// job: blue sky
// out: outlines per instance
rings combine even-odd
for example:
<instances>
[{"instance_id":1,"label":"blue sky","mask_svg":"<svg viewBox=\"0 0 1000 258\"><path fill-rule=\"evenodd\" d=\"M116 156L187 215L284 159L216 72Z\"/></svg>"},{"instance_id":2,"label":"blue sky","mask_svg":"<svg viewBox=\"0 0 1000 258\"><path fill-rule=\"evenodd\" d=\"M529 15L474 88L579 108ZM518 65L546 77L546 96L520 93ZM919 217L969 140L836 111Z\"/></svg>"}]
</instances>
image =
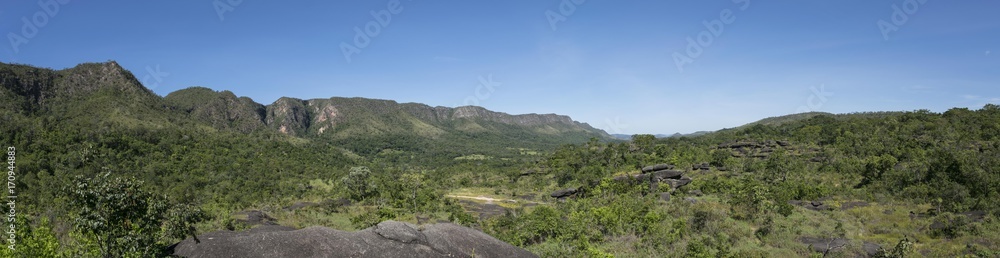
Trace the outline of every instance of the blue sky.
<instances>
[{"instance_id":1,"label":"blue sky","mask_svg":"<svg viewBox=\"0 0 1000 258\"><path fill-rule=\"evenodd\" d=\"M62 69L79 63L116 60L160 95L191 86L229 90L267 105L282 96L310 99L335 96L376 98L444 106L475 104L506 113L561 113L613 133L684 133L733 127L763 118L811 110L837 113L927 109L940 112L952 107L980 108L987 103L1000 103L1000 52L1000 26L1000 2L916 0L775 1L743 0L685 1L518 0L506 1L290 1L85 1L47 0L35 1L6 1L0 5L1 61ZM368 44L355 44L356 26L363 31L371 23ZM362 46L347 61L341 45Z\"/></svg>"}]
</instances>

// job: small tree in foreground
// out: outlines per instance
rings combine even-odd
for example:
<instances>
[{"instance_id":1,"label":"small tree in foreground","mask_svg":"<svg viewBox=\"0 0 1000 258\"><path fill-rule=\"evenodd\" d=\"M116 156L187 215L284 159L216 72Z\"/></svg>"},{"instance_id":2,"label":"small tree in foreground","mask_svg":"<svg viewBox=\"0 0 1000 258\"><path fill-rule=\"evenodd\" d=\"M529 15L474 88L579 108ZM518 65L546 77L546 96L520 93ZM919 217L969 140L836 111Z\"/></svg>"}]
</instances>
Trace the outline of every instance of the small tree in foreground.
<instances>
[{"instance_id":1,"label":"small tree in foreground","mask_svg":"<svg viewBox=\"0 0 1000 258\"><path fill-rule=\"evenodd\" d=\"M181 238L195 234L193 224L204 220L205 216L200 209L187 205L182 205L171 208L168 204L165 197L156 195L142 189L142 182L130 177L111 177L109 172L89 179L78 177L68 191L71 208L77 215L73 220L75 229L87 237L93 238L104 257L143 257L160 256L164 248L157 241L162 235Z\"/></svg>"}]
</instances>

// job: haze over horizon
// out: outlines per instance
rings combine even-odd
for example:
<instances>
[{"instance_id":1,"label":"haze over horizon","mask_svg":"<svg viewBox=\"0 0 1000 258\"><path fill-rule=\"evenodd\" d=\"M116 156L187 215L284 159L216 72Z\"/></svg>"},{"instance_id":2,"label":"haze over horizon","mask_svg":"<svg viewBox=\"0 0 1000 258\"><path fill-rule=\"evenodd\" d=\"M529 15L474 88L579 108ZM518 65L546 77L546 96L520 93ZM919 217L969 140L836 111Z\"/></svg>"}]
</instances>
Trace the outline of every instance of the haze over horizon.
<instances>
[{"instance_id":1,"label":"haze over horizon","mask_svg":"<svg viewBox=\"0 0 1000 258\"><path fill-rule=\"evenodd\" d=\"M1000 56L995 51L1000 50L1000 1L782 1L728 0L691 2L635 1L625 2L566 0L562 1L442 2L401 0L296 3L224 0L191 2L161 2L44 0L11 2L0 5L0 30L7 39L0 48L0 61L61 69L85 62L117 61L160 96L194 85L229 91L267 105L282 96L299 98L364 97L451 107L472 104L509 114L552 113L564 115L614 134L659 134L688 133L734 127L768 117L811 111L838 113L927 109L940 112L956 106L978 109L988 103L1000 103Z\"/></svg>"}]
</instances>

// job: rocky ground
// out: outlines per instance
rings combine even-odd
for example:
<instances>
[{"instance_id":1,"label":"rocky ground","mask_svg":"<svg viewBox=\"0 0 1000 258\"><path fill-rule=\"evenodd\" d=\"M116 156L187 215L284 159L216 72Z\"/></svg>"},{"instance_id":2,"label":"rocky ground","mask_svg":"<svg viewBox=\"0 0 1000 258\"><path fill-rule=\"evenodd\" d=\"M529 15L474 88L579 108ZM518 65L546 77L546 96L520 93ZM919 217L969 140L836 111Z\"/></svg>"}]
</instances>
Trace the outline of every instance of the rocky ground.
<instances>
[{"instance_id":1,"label":"rocky ground","mask_svg":"<svg viewBox=\"0 0 1000 258\"><path fill-rule=\"evenodd\" d=\"M180 242L172 247L173 254L184 257L371 257L538 257L525 250L500 241L477 230L449 223L443 223L418 226L407 223L392 221L385 221L373 227L355 232L346 232L323 227L312 227L296 230L289 227L273 225L259 227L242 232L226 231L211 232Z\"/></svg>"}]
</instances>

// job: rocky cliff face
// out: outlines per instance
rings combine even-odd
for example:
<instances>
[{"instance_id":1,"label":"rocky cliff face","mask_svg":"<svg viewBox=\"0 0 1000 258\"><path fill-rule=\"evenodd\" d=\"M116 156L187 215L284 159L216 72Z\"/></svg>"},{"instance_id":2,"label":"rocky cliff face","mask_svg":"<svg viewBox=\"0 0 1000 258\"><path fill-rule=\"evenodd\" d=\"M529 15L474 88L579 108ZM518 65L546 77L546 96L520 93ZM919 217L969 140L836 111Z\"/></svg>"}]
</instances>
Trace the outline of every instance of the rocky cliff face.
<instances>
[{"instance_id":1,"label":"rocky cliff face","mask_svg":"<svg viewBox=\"0 0 1000 258\"><path fill-rule=\"evenodd\" d=\"M288 98L283 98L268 106L268 119L266 123L271 127L287 134L299 136L303 135L300 130L281 130L281 128L303 129L306 133L323 134L340 125L356 123L355 117L372 117L385 120L418 120L419 126L432 126L445 131L450 124L462 120L491 122L526 128L545 127L550 132L560 133L565 132L588 132L600 137L611 137L603 131L573 120L568 116L552 114L534 114L514 115L491 111L481 107L467 106L454 108L442 107L431 107L423 104L411 103L400 104L393 101L358 98L338 98L303 100ZM291 117L294 113L309 120L295 119L274 119L270 117Z\"/></svg>"},{"instance_id":2,"label":"rocky cliff face","mask_svg":"<svg viewBox=\"0 0 1000 258\"><path fill-rule=\"evenodd\" d=\"M114 61L102 63L84 63L71 68L58 71L44 68L40 68L23 65L0 63L0 96L3 100L13 102L4 105L22 111L33 112L59 105L69 101L92 98L95 94L115 95L120 97L113 100L119 103L131 105L139 104L148 105L156 105L160 98L140 83L131 72L127 71Z\"/></svg>"},{"instance_id":3,"label":"rocky cliff face","mask_svg":"<svg viewBox=\"0 0 1000 258\"><path fill-rule=\"evenodd\" d=\"M282 97L266 107L266 114L265 121L268 127L282 133L294 136L304 136L311 123L311 119L305 102L301 100L293 98Z\"/></svg>"},{"instance_id":4,"label":"rocky cliff face","mask_svg":"<svg viewBox=\"0 0 1000 258\"><path fill-rule=\"evenodd\" d=\"M137 95L148 96L155 95L152 91L144 87L132 73L122 67L117 62L111 61L103 63L85 63L69 69L60 71L56 87L69 95L84 96L102 89L108 89L121 92L130 95Z\"/></svg>"},{"instance_id":5,"label":"rocky cliff face","mask_svg":"<svg viewBox=\"0 0 1000 258\"><path fill-rule=\"evenodd\" d=\"M438 122L444 122L465 119L481 120L486 121L518 126L531 127L535 127L546 126L554 128L561 132L571 131L590 132L597 133L603 137L610 138L604 131L592 127L588 124L575 121L568 116L553 114L531 114L511 115L506 113L491 111L481 107L475 106L464 106L455 108L441 107L432 107L422 104L406 103L408 112L417 117L427 120Z\"/></svg>"},{"instance_id":6,"label":"rocky cliff face","mask_svg":"<svg viewBox=\"0 0 1000 258\"><path fill-rule=\"evenodd\" d=\"M102 63L85 63L69 69L56 70L0 63L0 107L17 112L31 113L48 110L71 117L78 114L95 113L108 114L122 121L134 121L158 119L155 123L162 124L184 119L197 121L221 130L233 130L246 133L263 130L271 130L297 137L318 136L340 138L370 135L414 135L434 139L450 133L506 133L504 137L517 137L524 134L549 136L573 133L571 138L610 137L607 133L562 115L548 114L511 115L474 106L456 107L433 107L416 103L399 103L389 100L357 98L301 99L284 97L266 106L228 91L219 92L203 87L193 87L173 92L162 98L143 86L132 74L113 61ZM175 112L182 114L184 118L176 118L174 114L162 114Z\"/></svg>"}]
</instances>

